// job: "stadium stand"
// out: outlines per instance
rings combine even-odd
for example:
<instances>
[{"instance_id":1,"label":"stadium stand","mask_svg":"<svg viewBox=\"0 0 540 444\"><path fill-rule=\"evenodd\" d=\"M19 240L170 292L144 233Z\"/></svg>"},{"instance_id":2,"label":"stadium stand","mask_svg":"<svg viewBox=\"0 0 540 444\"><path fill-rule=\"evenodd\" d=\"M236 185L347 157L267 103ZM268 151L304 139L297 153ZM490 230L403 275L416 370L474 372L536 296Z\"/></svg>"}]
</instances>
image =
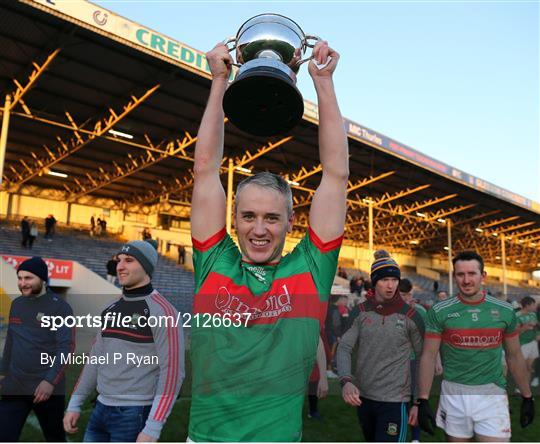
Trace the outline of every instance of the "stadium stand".
<instances>
[{"instance_id":1,"label":"stadium stand","mask_svg":"<svg viewBox=\"0 0 540 444\"><path fill-rule=\"evenodd\" d=\"M62 227L58 230L52 242L48 242L39 237L31 250L22 247L19 227L2 223L0 227L0 254L9 254L25 256L36 255L53 258L77 261L102 277L106 278L106 271L105 264L112 255L118 251L123 242L119 239L108 237L91 237L84 231ZM193 274L166 257L159 255L158 264L153 280L154 287L160 291L180 312L191 312L194 285ZM43 228L41 227L40 232L43 233Z\"/></svg>"}]
</instances>

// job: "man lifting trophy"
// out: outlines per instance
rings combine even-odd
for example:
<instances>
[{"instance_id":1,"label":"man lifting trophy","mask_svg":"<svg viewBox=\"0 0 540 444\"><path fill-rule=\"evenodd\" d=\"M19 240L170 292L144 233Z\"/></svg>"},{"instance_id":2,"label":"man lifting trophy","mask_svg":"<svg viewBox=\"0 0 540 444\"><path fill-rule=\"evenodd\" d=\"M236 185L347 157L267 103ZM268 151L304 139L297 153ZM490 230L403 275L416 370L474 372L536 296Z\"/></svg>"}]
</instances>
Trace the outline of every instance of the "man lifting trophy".
<instances>
[{"instance_id":1,"label":"man lifting trophy","mask_svg":"<svg viewBox=\"0 0 540 444\"><path fill-rule=\"evenodd\" d=\"M319 39L314 36L305 35L299 25L289 18L276 14L261 14L250 19L241 26L235 38L228 39L227 44L233 44L231 51L235 51L236 63L239 69L233 82L226 92L223 103L225 114L234 125L245 132L258 136L271 136L288 132L301 120L304 109L302 96L296 85L296 76L301 64L311 59L301 59L308 48L312 48Z\"/></svg>"},{"instance_id":2,"label":"man lifting trophy","mask_svg":"<svg viewBox=\"0 0 540 444\"><path fill-rule=\"evenodd\" d=\"M227 106L228 116L248 119L236 124L252 134L269 134L290 129L302 115L302 99L294 84L294 69L284 62L300 61L306 37L298 38L296 47L291 42L301 32L295 24L280 16L264 15L246 22L237 39L237 61L242 62L236 81L228 85L234 60L228 47L221 41L206 56L212 77L208 100L199 128L194 154L191 228L195 277L193 316L241 318L244 322L236 327L224 322L204 328L193 324L191 334L192 394L188 442L283 442L300 441L302 436L302 411L306 388L317 357L324 354L320 334L335 273L344 230L349 169L347 139L333 84L333 77L340 55L324 41L316 42L308 69L316 91L319 116L319 157L322 170L320 182L313 195L309 213L309 229L293 251L282 257L286 236L294 227L293 196L286 178L265 170L251 175L238 184L233 214L238 246L226 230L227 207L225 192L220 179L225 143L225 123L224 102L234 108L236 114ZM321 397L326 388L320 387Z\"/></svg>"}]
</instances>

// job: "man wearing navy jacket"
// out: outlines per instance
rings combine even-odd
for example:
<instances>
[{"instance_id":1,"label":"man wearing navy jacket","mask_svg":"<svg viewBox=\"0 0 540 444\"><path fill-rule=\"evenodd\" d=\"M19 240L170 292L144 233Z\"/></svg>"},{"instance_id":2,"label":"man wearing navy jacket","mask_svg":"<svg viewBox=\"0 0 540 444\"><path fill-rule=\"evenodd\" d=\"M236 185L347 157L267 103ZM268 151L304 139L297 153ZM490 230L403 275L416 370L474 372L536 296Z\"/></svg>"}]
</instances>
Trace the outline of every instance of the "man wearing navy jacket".
<instances>
[{"instance_id":1,"label":"man wearing navy jacket","mask_svg":"<svg viewBox=\"0 0 540 444\"><path fill-rule=\"evenodd\" d=\"M74 350L74 328L63 327L53 330L41 327L41 317L46 316L71 316L73 313L70 305L48 288L48 267L41 257L33 257L21 263L17 270L18 285L21 295L12 302L9 317L9 323L4 351L0 363L0 383L2 397L0 401L0 442L18 441L28 414L33 410L39 421L46 441L53 442L66 441L62 423L65 399L65 384L64 371L66 366L62 364L61 355L66 356Z\"/></svg>"}]
</instances>

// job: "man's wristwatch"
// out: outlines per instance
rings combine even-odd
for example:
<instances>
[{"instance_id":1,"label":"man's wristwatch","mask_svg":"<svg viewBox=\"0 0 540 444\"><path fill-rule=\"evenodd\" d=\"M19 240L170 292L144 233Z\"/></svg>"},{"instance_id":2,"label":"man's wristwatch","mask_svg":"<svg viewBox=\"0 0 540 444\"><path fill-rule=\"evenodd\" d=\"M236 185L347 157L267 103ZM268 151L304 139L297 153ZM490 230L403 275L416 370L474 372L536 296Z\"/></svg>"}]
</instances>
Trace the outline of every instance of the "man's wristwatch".
<instances>
[{"instance_id":1,"label":"man's wristwatch","mask_svg":"<svg viewBox=\"0 0 540 444\"><path fill-rule=\"evenodd\" d=\"M340 378L340 381L339 381L342 388L347 384L347 383L352 382L353 378L347 376Z\"/></svg>"}]
</instances>

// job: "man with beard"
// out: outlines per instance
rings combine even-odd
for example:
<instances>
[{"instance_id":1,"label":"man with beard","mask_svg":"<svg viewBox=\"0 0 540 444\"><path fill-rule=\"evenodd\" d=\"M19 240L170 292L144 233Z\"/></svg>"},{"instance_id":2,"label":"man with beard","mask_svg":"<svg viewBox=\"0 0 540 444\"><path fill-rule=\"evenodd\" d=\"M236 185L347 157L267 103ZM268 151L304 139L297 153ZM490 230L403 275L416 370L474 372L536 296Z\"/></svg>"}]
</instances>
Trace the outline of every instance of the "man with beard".
<instances>
[{"instance_id":1,"label":"man with beard","mask_svg":"<svg viewBox=\"0 0 540 444\"><path fill-rule=\"evenodd\" d=\"M40 327L40 321L43 316L60 316L64 318L73 314L71 306L48 288L48 267L41 257L33 257L20 264L17 270L18 285L21 295L12 302L9 317L9 325L0 370L0 381L2 397L0 401L0 442L17 441L28 416L32 409L38 419L46 441L53 442L66 441L62 423L65 399L65 386L64 369L61 357L66 356L74 350L74 330L64 326L55 331ZM47 356L48 365L42 362L43 356Z\"/></svg>"},{"instance_id":2,"label":"man with beard","mask_svg":"<svg viewBox=\"0 0 540 444\"><path fill-rule=\"evenodd\" d=\"M191 214L196 291L193 312L191 352L193 375L189 438L196 441L300 441L302 429L302 409L309 376L315 361L319 337L335 272L344 230L348 173L348 149L346 136L334 89L332 76L340 55L323 42L318 42L308 68L318 96L319 114L319 152L323 178L313 197L309 217L309 231L292 252L282 258L286 234L292 231L294 219L292 193L286 179L271 173L259 173L241 182L237 188L234 219L240 249L225 231L226 200L220 177L224 140L224 116L222 102L228 83L232 61L226 46L220 43L206 55L213 78L209 98L199 131L195 150L194 181ZM224 326L232 321L236 326Z\"/></svg>"},{"instance_id":3,"label":"man with beard","mask_svg":"<svg viewBox=\"0 0 540 444\"><path fill-rule=\"evenodd\" d=\"M502 362L502 350L504 345L508 367L522 395L520 422L522 427L529 425L534 419L534 407L526 364L520 347L515 314L511 305L486 294L482 287L486 274L482 257L474 251L463 251L453 258L453 275L459 291L457 296L437 303L428 311L425 340L420 364L419 385L419 426L428 433L433 434L435 419L428 401L434 374L436 359L439 349L444 369L440 400L435 424L444 430L449 442L470 441L473 437L479 442L508 442L511 434L508 400Z\"/></svg>"}]
</instances>

